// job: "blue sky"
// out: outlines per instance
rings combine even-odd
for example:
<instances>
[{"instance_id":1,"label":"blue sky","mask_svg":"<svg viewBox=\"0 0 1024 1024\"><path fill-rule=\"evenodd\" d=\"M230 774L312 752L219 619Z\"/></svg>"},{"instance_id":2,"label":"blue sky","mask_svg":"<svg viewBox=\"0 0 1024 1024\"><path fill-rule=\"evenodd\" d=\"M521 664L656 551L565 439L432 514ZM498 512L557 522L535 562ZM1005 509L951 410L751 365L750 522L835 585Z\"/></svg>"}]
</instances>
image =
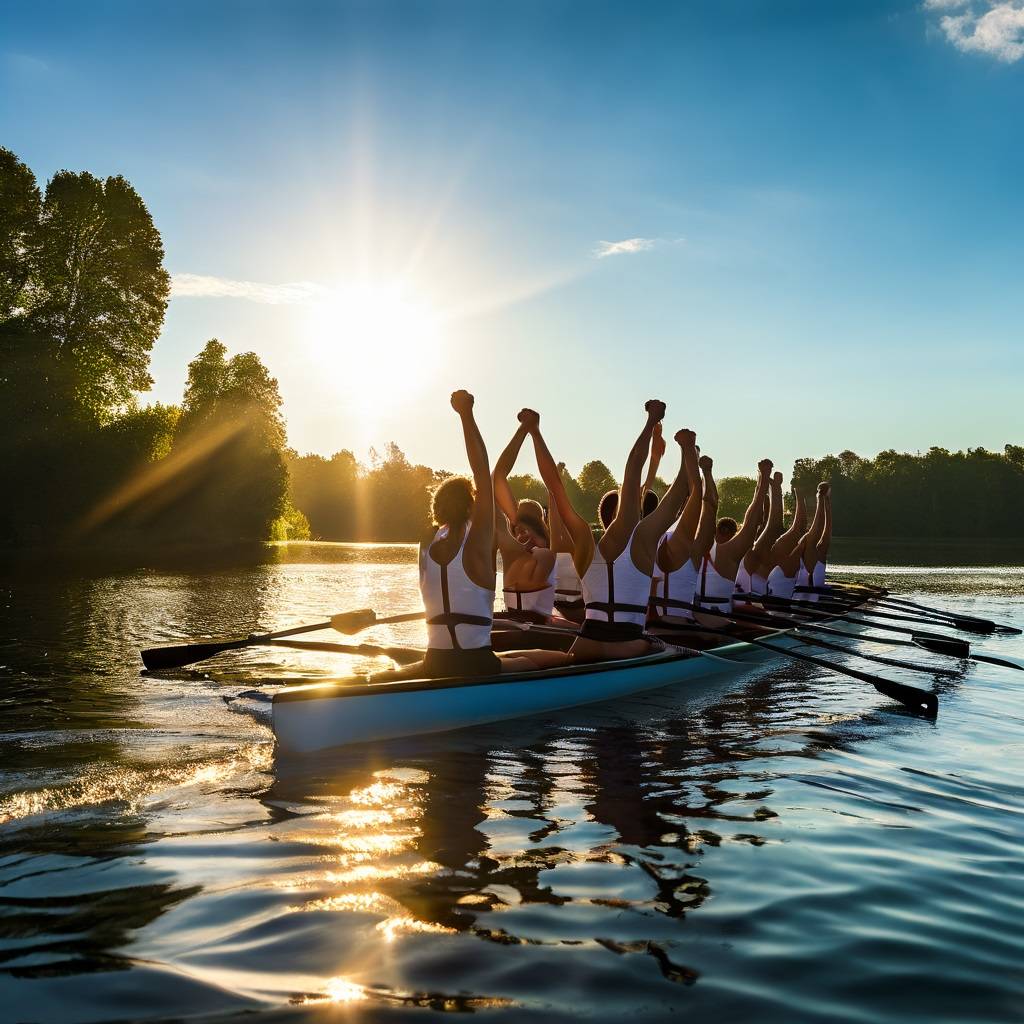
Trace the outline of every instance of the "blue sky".
<instances>
[{"instance_id":1,"label":"blue sky","mask_svg":"<svg viewBox=\"0 0 1024 1024\"><path fill-rule=\"evenodd\" d=\"M722 473L747 472L766 454L786 468L799 455L1022 442L1024 206L1024 2L1018 0L654 3L208 3L6 4L0 11L0 140L45 179L60 167L127 176L144 197L162 234L176 290L153 357L154 399L178 400L188 360L214 335L234 351L255 350L280 380L291 442L301 451L365 450L395 439L415 461L457 469L465 465L447 391L472 388L492 454L502 446L523 403L538 408L554 451L573 468L600 456L618 473L649 396L667 400L669 427L693 426Z\"/></svg>"}]
</instances>

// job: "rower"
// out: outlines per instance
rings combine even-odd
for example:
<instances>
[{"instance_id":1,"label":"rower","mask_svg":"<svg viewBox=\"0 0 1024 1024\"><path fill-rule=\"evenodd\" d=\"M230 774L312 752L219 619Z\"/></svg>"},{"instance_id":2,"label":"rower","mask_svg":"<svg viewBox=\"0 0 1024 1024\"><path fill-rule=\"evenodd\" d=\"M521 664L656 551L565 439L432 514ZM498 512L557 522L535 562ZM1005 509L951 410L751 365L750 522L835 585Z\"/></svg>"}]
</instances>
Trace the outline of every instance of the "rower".
<instances>
[{"instance_id":1,"label":"rower","mask_svg":"<svg viewBox=\"0 0 1024 1024\"><path fill-rule=\"evenodd\" d=\"M550 621L555 599L555 553L551 548L542 505L530 499L515 500L508 482L508 476L515 464L528 431L520 420L517 430L495 464L492 480L497 511L495 543L502 556L504 610L496 617L534 624L546 624Z\"/></svg>"},{"instance_id":2,"label":"rower","mask_svg":"<svg viewBox=\"0 0 1024 1024\"><path fill-rule=\"evenodd\" d=\"M374 681L429 677L479 677L505 672L521 672L564 665L569 658L563 652L535 650L511 651L497 656L490 645L496 582L494 550L494 499L486 449L473 415L473 396L463 390L451 395L451 405L461 419L466 449L473 476L472 482L463 477L449 477L434 491L432 509L434 526L424 534L420 544L419 561L420 588L425 608L428 642L423 661L374 676Z\"/></svg>"},{"instance_id":3,"label":"rower","mask_svg":"<svg viewBox=\"0 0 1024 1024\"><path fill-rule=\"evenodd\" d=\"M726 614L732 611L737 574L740 564L755 542L760 519L760 513L772 469L772 460L764 459L758 465L758 476L753 497L745 513L742 525L738 526L732 517L724 517L718 520L713 543L709 552L704 556L698 571L698 583L695 604L701 609L695 616L698 622L709 627L720 628L728 625L728 620L719 615L705 614L717 611Z\"/></svg>"},{"instance_id":4,"label":"rower","mask_svg":"<svg viewBox=\"0 0 1024 1024\"><path fill-rule=\"evenodd\" d=\"M551 535L551 546L555 553L555 573L554 608L560 617L576 624L583 624L585 605L582 592L582 583L573 561L573 538L563 523L555 497L548 490L548 517ZM557 469L560 481L565 470L565 463L559 463ZM581 528L590 529L581 519Z\"/></svg>"},{"instance_id":5,"label":"rower","mask_svg":"<svg viewBox=\"0 0 1024 1024\"><path fill-rule=\"evenodd\" d=\"M812 576L812 583L816 590L826 589L826 578L827 560L832 534L832 497L831 486L825 493L824 524L816 550L816 561Z\"/></svg>"},{"instance_id":6,"label":"rower","mask_svg":"<svg viewBox=\"0 0 1024 1024\"><path fill-rule=\"evenodd\" d=\"M806 527L806 507L802 495L794 488L795 511L790 527L782 534L771 548L769 559L771 566L767 581L767 594L787 600L793 599L805 539L803 535Z\"/></svg>"},{"instance_id":7,"label":"rower","mask_svg":"<svg viewBox=\"0 0 1024 1024\"><path fill-rule=\"evenodd\" d=\"M783 501L782 488L783 476L781 472L775 472L772 477L769 488L767 512L762 512L762 527L751 549L741 561L737 571L736 584L736 595L748 594L763 595L767 593L767 577L772 567L771 560L771 552L774 544L783 533Z\"/></svg>"},{"instance_id":8,"label":"rower","mask_svg":"<svg viewBox=\"0 0 1024 1024\"><path fill-rule=\"evenodd\" d=\"M574 530L574 565L581 578L586 606L584 626L569 652L576 661L591 661L635 657L661 650L661 644L643 635L658 543L680 510L688 491L685 464L681 458L679 473L660 504L642 520L641 473L655 430L664 416L665 404L655 399L646 403L647 421L628 455L621 490L609 492L600 500L599 513L604 532L596 546L591 534L587 539ZM567 525L580 519L567 500L555 466L540 435L539 423L534 436L538 467ZM675 440L682 446L689 432L679 431Z\"/></svg>"},{"instance_id":9,"label":"rower","mask_svg":"<svg viewBox=\"0 0 1024 1024\"><path fill-rule=\"evenodd\" d=\"M683 453L690 491L680 517L659 544L657 563L658 576L655 580L649 606L649 624L652 628L693 625L693 607L698 580L698 568L711 545L716 524L719 495L712 474L712 459L705 455L698 459L696 444L684 440Z\"/></svg>"},{"instance_id":10,"label":"rower","mask_svg":"<svg viewBox=\"0 0 1024 1024\"><path fill-rule=\"evenodd\" d=\"M830 488L828 482L820 482L817 487L815 511L810 526L804 536L804 543L794 591L794 599L804 601L817 601L819 595L815 592L814 575L818 558L818 547L822 539L825 527L827 497ZM826 543L825 548L826 554L828 545Z\"/></svg>"}]
</instances>

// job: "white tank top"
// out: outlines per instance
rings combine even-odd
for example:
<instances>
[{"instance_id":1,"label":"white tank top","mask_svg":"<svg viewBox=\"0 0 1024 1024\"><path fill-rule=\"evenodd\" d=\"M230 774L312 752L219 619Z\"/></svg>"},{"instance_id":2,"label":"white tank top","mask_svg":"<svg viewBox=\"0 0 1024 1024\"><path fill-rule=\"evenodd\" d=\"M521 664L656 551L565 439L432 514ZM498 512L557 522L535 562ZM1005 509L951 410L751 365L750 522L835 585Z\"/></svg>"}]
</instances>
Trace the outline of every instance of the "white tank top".
<instances>
[{"instance_id":1,"label":"white tank top","mask_svg":"<svg viewBox=\"0 0 1024 1024\"><path fill-rule=\"evenodd\" d=\"M735 581L728 579L720 574L714 564L718 544L713 544L711 550L704 558L698 573L698 582L695 603L708 611L728 612L732 610L732 599L735 588Z\"/></svg>"},{"instance_id":2,"label":"white tank top","mask_svg":"<svg viewBox=\"0 0 1024 1024\"><path fill-rule=\"evenodd\" d=\"M742 563L738 567L735 591L738 595L748 593L762 595L767 593L767 581L765 577L758 573L751 574Z\"/></svg>"},{"instance_id":3,"label":"white tank top","mask_svg":"<svg viewBox=\"0 0 1024 1024\"><path fill-rule=\"evenodd\" d=\"M656 571L662 575L656 582L650 602L650 610L653 616L659 618L669 617L692 621L692 608L686 606L694 604L696 588L698 583L698 571L691 558L687 558L679 569L670 571L657 567ZM670 539L674 531L669 531L663 539L662 544Z\"/></svg>"},{"instance_id":4,"label":"white tank top","mask_svg":"<svg viewBox=\"0 0 1024 1024\"><path fill-rule=\"evenodd\" d=\"M802 560L797 571L793 596L795 600L816 602L819 596L813 592L813 574L817 567L817 563L811 572L808 571Z\"/></svg>"},{"instance_id":5,"label":"white tank top","mask_svg":"<svg viewBox=\"0 0 1024 1024\"><path fill-rule=\"evenodd\" d=\"M552 613L555 597L555 570L554 565L547 579L547 586L529 591L518 590L503 586L503 598L505 610L509 612L528 612L548 618Z\"/></svg>"},{"instance_id":6,"label":"white tank top","mask_svg":"<svg viewBox=\"0 0 1024 1024\"><path fill-rule=\"evenodd\" d=\"M491 643L491 628L493 620L494 589L482 587L470 580L466 573L463 562L463 554L469 527L467 523L459 550L449 564L441 566L431 557L430 550L436 542L448 535L448 526L441 527L428 547L421 551L419 569L421 594L427 616L428 649L462 649L469 650L489 647Z\"/></svg>"},{"instance_id":7,"label":"white tank top","mask_svg":"<svg viewBox=\"0 0 1024 1024\"><path fill-rule=\"evenodd\" d=\"M815 564L812 577L813 585L818 588L824 587L826 579L826 562L820 561Z\"/></svg>"},{"instance_id":8,"label":"white tank top","mask_svg":"<svg viewBox=\"0 0 1024 1024\"><path fill-rule=\"evenodd\" d=\"M567 552L557 552L555 562L555 583L554 598L557 603L571 603L582 599L582 585L571 554Z\"/></svg>"},{"instance_id":9,"label":"white tank top","mask_svg":"<svg viewBox=\"0 0 1024 1024\"><path fill-rule=\"evenodd\" d=\"M781 566L776 566L770 572L767 582L767 593L773 596L780 597L788 600L793 598L797 575L791 577L787 576Z\"/></svg>"},{"instance_id":10,"label":"white tank top","mask_svg":"<svg viewBox=\"0 0 1024 1024\"><path fill-rule=\"evenodd\" d=\"M636 567L631 556L631 548L635 534L635 529L623 552L609 564L597 546L592 561L582 578L582 590L586 606L585 617L592 620L645 626L651 587L651 577Z\"/></svg>"}]
</instances>

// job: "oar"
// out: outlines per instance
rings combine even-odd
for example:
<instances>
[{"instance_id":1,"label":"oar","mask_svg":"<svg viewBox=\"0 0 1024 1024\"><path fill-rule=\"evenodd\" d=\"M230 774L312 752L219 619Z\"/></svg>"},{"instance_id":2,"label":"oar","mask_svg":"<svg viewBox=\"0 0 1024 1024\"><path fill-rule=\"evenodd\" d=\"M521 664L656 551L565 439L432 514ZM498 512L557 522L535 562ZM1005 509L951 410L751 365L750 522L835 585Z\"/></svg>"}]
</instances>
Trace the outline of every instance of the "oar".
<instances>
[{"instance_id":1,"label":"oar","mask_svg":"<svg viewBox=\"0 0 1024 1024\"><path fill-rule=\"evenodd\" d=\"M947 621L939 624L950 624L967 631L986 634L995 632L1011 635L1021 635L1024 631L1016 627L960 612L952 612L911 601L891 595L888 591L884 591L884 596L875 599L884 606L895 605L897 610L913 609L925 612ZM854 585L836 584L837 589L852 589ZM830 589L818 591L820 593L831 593ZM972 622L976 628L969 628ZM869 591L874 588L862 588Z\"/></svg>"},{"instance_id":2,"label":"oar","mask_svg":"<svg viewBox=\"0 0 1024 1024\"><path fill-rule=\"evenodd\" d=\"M959 612L953 613L923 605L904 599L890 596L885 599L886 603L893 604L902 607L907 607L946 617L954 621L967 621L974 622L984 631L1015 635L1021 635L1024 631L1017 627L974 616Z\"/></svg>"},{"instance_id":3,"label":"oar","mask_svg":"<svg viewBox=\"0 0 1024 1024\"><path fill-rule=\"evenodd\" d=\"M962 675L960 671L921 664L901 661L876 655L871 655L836 644L821 640L807 634L821 634L854 640L862 640L880 644L910 647L919 647L915 642L858 635L815 625L804 624L791 619L781 618L774 620L759 616L747 615L733 611L727 614L722 611L721 616L743 623L755 623L762 626L773 627L781 626L794 632L803 642L878 663L911 670L954 677ZM962 643L969 653L969 645L962 641L953 642Z\"/></svg>"},{"instance_id":4,"label":"oar","mask_svg":"<svg viewBox=\"0 0 1024 1024\"><path fill-rule=\"evenodd\" d=\"M879 692L920 713L930 717L936 717L938 708L938 700L935 694L921 689L860 671L769 643L765 641L748 637L738 638L723 630L714 629L698 626L701 632L723 636L735 642L739 639L777 654L847 675L870 684Z\"/></svg>"},{"instance_id":5,"label":"oar","mask_svg":"<svg viewBox=\"0 0 1024 1024\"><path fill-rule=\"evenodd\" d=\"M945 656L1024 671L1024 663L983 653L973 652L969 643L959 638L942 636L938 634L918 633L911 630L899 630L910 635L910 640L862 634L853 634L817 623L807 623L779 615L768 617L737 612L733 610L728 617L760 625L797 629L857 641L892 646L915 647ZM896 627L868 623L871 628L893 631Z\"/></svg>"},{"instance_id":6,"label":"oar","mask_svg":"<svg viewBox=\"0 0 1024 1024\"><path fill-rule=\"evenodd\" d=\"M252 634L243 638L163 646L142 650L141 655L145 667L150 670L178 668L205 660L223 652L263 644L270 641L329 628L351 635L371 626L416 620L425 616L425 612L407 613L379 619L373 609L360 609L335 615L326 621L265 634Z\"/></svg>"},{"instance_id":7,"label":"oar","mask_svg":"<svg viewBox=\"0 0 1024 1024\"><path fill-rule=\"evenodd\" d=\"M737 595L740 599L756 604L766 605L770 608L781 607L791 607L790 614L818 621L841 621L865 627L908 635L915 640L928 640L927 648L938 653L955 654L959 651L970 650L966 642L947 635L920 630L915 630L886 623L882 624L862 618L819 611L809 611L816 606L809 602L792 602L782 598L762 595ZM708 609L698 608L698 611L708 613ZM919 643L918 646L926 647L925 643Z\"/></svg>"},{"instance_id":8,"label":"oar","mask_svg":"<svg viewBox=\"0 0 1024 1024\"><path fill-rule=\"evenodd\" d=\"M856 610L860 615L887 620L922 623L956 628L962 631L977 634L987 634L993 631L982 627L972 620L958 619L951 621L929 617L900 615L861 608L854 603L821 601L815 602L761 595L739 594L734 596L741 600L757 600L770 606L777 602L786 607L814 609L828 614L845 611Z\"/></svg>"},{"instance_id":9,"label":"oar","mask_svg":"<svg viewBox=\"0 0 1024 1024\"><path fill-rule=\"evenodd\" d=\"M363 643L356 645L348 645L322 641L309 641L281 639L265 641L267 646L353 655L374 656L386 656L401 664L413 664L424 659L425 650L410 647L384 646Z\"/></svg>"}]
</instances>

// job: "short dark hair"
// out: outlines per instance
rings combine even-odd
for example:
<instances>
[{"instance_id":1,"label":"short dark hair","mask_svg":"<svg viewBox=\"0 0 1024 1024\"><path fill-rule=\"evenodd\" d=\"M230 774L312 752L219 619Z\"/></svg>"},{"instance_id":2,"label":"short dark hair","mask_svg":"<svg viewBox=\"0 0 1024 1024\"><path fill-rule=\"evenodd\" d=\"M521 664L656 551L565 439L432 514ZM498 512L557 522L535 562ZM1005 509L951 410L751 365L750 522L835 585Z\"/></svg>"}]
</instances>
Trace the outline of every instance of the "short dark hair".
<instances>
[{"instance_id":1,"label":"short dark hair","mask_svg":"<svg viewBox=\"0 0 1024 1024\"><path fill-rule=\"evenodd\" d=\"M617 488L606 492L601 498L598 505L598 517L602 526L607 529L614 520L617 513L619 498L619 492Z\"/></svg>"},{"instance_id":2,"label":"short dark hair","mask_svg":"<svg viewBox=\"0 0 1024 1024\"><path fill-rule=\"evenodd\" d=\"M732 537L738 532L738 525L735 519L731 517L723 517L718 520L716 527L716 533L723 532L727 534L727 539Z\"/></svg>"},{"instance_id":3,"label":"short dark hair","mask_svg":"<svg viewBox=\"0 0 1024 1024\"><path fill-rule=\"evenodd\" d=\"M473 483L465 477L453 476L445 480L434 489L432 496L432 517L436 525L464 525L470 518L475 498L475 489Z\"/></svg>"}]
</instances>

